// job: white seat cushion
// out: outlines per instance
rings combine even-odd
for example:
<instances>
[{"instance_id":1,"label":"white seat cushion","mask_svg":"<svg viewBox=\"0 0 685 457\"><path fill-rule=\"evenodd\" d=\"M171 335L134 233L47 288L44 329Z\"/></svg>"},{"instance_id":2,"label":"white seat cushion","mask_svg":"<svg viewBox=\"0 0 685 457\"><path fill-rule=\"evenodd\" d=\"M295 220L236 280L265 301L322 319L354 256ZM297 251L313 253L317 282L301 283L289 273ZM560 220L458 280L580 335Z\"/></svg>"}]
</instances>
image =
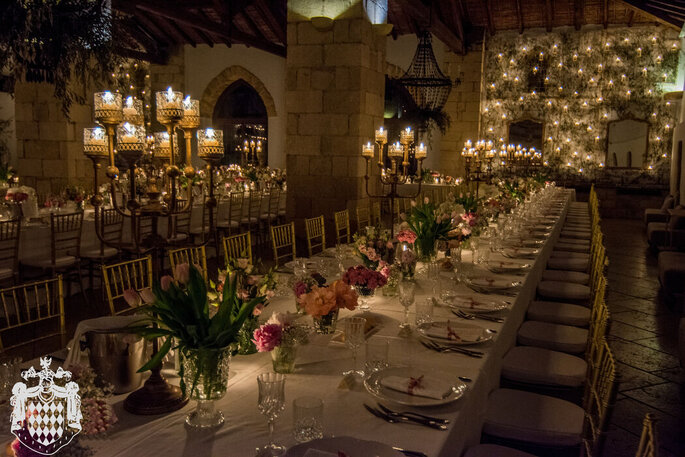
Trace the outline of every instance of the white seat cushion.
<instances>
[{"instance_id":1,"label":"white seat cushion","mask_svg":"<svg viewBox=\"0 0 685 457\"><path fill-rule=\"evenodd\" d=\"M590 223L568 222L568 221L564 224L563 228L565 229L574 230L591 231L592 227Z\"/></svg>"},{"instance_id":2,"label":"white seat cushion","mask_svg":"<svg viewBox=\"0 0 685 457\"><path fill-rule=\"evenodd\" d=\"M186 241L188 238L188 234L179 232L172 237L168 237L167 241L172 242L177 242L175 243Z\"/></svg>"},{"instance_id":3,"label":"white seat cushion","mask_svg":"<svg viewBox=\"0 0 685 457\"><path fill-rule=\"evenodd\" d=\"M588 247L589 248L591 244L590 240L588 239L566 238L560 237L558 241L558 243L571 244Z\"/></svg>"},{"instance_id":4,"label":"white seat cushion","mask_svg":"<svg viewBox=\"0 0 685 457\"><path fill-rule=\"evenodd\" d=\"M286 210L283 209L278 211L278 216L285 216L286 214Z\"/></svg>"},{"instance_id":5,"label":"white seat cushion","mask_svg":"<svg viewBox=\"0 0 685 457\"><path fill-rule=\"evenodd\" d=\"M570 258L550 258L547 263L547 268L555 270L567 270L572 271L587 272L588 268L588 261L584 259Z\"/></svg>"},{"instance_id":6,"label":"white seat cushion","mask_svg":"<svg viewBox=\"0 0 685 457\"><path fill-rule=\"evenodd\" d=\"M591 256L587 253L567 251L554 250L551 254L551 258L567 258L584 259L589 262Z\"/></svg>"},{"instance_id":7,"label":"white seat cushion","mask_svg":"<svg viewBox=\"0 0 685 457\"><path fill-rule=\"evenodd\" d=\"M48 257L22 259L21 263L28 266L47 269L53 267L51 257L47 256ZM55 268L64 268L69 267L75 264L77 260L75 256L63 256L55 258Z\"/></svg>"},{"instance_id":8,"label":"white seat cushion","mask_svg":"<svg viewBox=\"0 0 685 457\"><path fill-rule=\"evenodd\" d=\"M515 346L507 353L503 359L501 375L505 378L514 381L532 384L569 387L580 387L584 384L587 368L587 362L582 358L561 352L553 351L546 349L528 346Z\"/></svg>"},{"instance_id":9,"label":"white seat cushion","mask_svg":"<svg viewBox=\"0 0 685 457\"><path fill-rule=\"evenodd\" d=\"M588 327L591 316L591 310L587 307L579 305L567 303L547 301L533 301L529 306L527 312L527 318L530 320L554 323L582 327Z\"/></svg>"},{"instance_id":10,"label":"white seat cushion","mask_svg":"<svg viewBox=\"0 0 685 457\"><path fill-rule=\"evenodd\" d=\"M582 408L567 401L552 397L529 392L510 389L496 389L490 394L483 432L493 436L543 445L560 446L575 446L581 443L583 429L584 413Z\"/></svg>"},{"instance_id":11,"label":"white seat cushion","mask_svg":"<svg viewBox=\"0 0 685 457\"><path fill-rule=\"evenodd\" d=\"M105 247L102 251L98 248L89 249L81 251L80 257L87 259L103 259L116 256L119 251L115 248L109 247Z\"/></svg>"},{"instance_id":12,"label":"white seat cushion","mask_svg":"<svg viewBox=\"0 0 685 457\"><path fill-rule=\"evenodd\" d=\"M538 295L544 298L560 299L564 300L581 301L589 301L591 295L591 291L589 286L571 282L557 281L542 281L538 284L537 291Z\"/></svg>"},{"instance_id":13,"label":"white seat cushion","mask_svg":"<svg viewBox=\"0 0 685 457\"><path fill-rule=\"evenodd\" d=\"M572 253L581 253L588 254L590 249L589 246L580 245L571 243L559 242L554 246L555 251L562 251Z\"/></svg>"},{"instance_id":14,"label":"white seat cushion","mask_svg":"<svg viewBox=\"0 0 685 457\"><path fill-rule=\"evenodd\" d=\"M0 268L0 280L3 280L12 277L14 274L14 270L10 268Z\"/></svg>"},{"instance_id":15,"label":"white seat cushion","mask_svg":"<svg viewBox=\"0 0 685 457\"><path fill-rule=\"evenodd\" d=\"M231 220L227 221L225 220L218 223L217 222L217 227L220 228L238 228L241 224L237 221Z\"/></svg>"},{"instance_id":16,"label":"white seat cushion","mask_svg":"<svg viewBox=\"0 0 685 457\"><path fill-rule=\"evenodd\" d=\"M277 214L271 213L262 213L260 216L260 220L264 220L273 219L277 217Z\"/></svg>"},{"instance_id":17,"label":"white seat cushion","mask_svg":"<svg viewBox=\"0 0 685 457\"><path fill-rule=\"evenodd\" d=\"M243 217L240 222L240 223L244 225L247 224L255 224L258 222L258 218L256 217Z\"/></svg>"},{"instance_id":18,"label":"white seat cushion","mask_svg":"<svg viewBox=\"0 0 685 457\"><path fill-rule=\"evenodd\" d=\"M535 457L534 455L515 449L493 444L479 444L468 449L462 457Z\"/></svg>"},{"instance_id":19,"label":"white seat cushion","mask_svg":"<svg viewBox=\"0 0 685 457\"><path fill-rule=\"evenodd\" d=\"M520 345L533 346L574 354L579 354L585 352L588 335L588 330L573 326L536 321L526 321L520 327L517 340Z\"/></svg>"},{"instance_id":20,"label":"white seat cushion","mask_svg":"<svg viewBox=\"0 0 685 457\"><path fill-rule=\"evenodd\" d=\"M542 280L549 281L557 281L572 282L587 285L589 282L589 275L586 273L575 271L553 270L545 270L542 275Z\"/></svg>"},{"instance_id":21,"label":"white seat cushion","mask_svg":"<svg viewBox=\"0 0 685 457\"><path fill-rule=\"evenodd\" d=\"M573 238L577 239L590 240L592 236L592 233L588 231L587 232L583 231L575 231L567 230L563 229L561 233L561 237L568 238Z\"/></svg>"},{"instance_id":22,"label":"white seat cushion","mask_svg":"<svg viewBox=\"0 0 685 457\"><path fill-rule=\"evenodd\" d=\"M193 235L199 235L204 233L205 234L209 233L210 231L209 227L194 227L189 230L189 233Z\"/></svg>"}]
</instances>

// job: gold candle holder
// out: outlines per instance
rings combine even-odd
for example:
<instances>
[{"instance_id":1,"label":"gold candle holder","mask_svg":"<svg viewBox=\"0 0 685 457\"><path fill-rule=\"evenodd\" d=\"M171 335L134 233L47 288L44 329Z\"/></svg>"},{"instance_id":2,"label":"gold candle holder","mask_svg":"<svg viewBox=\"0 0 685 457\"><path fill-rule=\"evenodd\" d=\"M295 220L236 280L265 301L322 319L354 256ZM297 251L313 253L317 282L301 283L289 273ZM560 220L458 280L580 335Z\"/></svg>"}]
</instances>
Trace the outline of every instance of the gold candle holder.
<instances>
[{"instance_id":1,"label":"gold candle holder","mask_svg":"<svg viewBox=\"0 0 685 457\"><path fill-rule=\"evenodd\" d=\"M165 125L170 124L176 124L180 122L184 115L183 102L183 94L177 91L173 91L170 86L166 91L162 91L156 92L156 113L157 119L160 123Z\"/></svg>"},{"instance_id":2,"label":"gold candle holder","mask_svg":"<svg viewBox=\"0 0 685 457\"><path fill-rule=\"evenodd\" d=\"M154 157L160 159L170 159L172 149L169 132L154 132ZM177 136L173 134L174 150L177 151L178 149L178 143Z\"/></svg>"},{"instance_id":3,"label":"gold candle holder","mask_svg":"<svg viewBox=\"0 0 685 457\"><path fill-rule=\"evenodd\" d=\"M123 117L123 121L131 124L138 125L144 125L143 101L135 98L129 95L124 102L122 111Z\"/></svg>"},{"instance_id":4,"label":"gold candle holder","mask_svg":"<svg viewBox=\"0 0 685 457\"><path fill-rule=\"evenodd\" d=\"M198 156L202 159L210 163L217 162L223 158L224 154L224 150L223 131L210 128L197 130L198 146Z\"/></svg>"},{"instance_id":5,"label":"gold candle holder","mask_svg":"<svg viewBox=\"0 0 685 457\"><path fill-rule=\"evenodd\" d=\"M104 128L100 127L93 128L84 128L83 135L84 153L90 158L94 160L108 157L108 136Z\"/></svg>"}]
</instances>

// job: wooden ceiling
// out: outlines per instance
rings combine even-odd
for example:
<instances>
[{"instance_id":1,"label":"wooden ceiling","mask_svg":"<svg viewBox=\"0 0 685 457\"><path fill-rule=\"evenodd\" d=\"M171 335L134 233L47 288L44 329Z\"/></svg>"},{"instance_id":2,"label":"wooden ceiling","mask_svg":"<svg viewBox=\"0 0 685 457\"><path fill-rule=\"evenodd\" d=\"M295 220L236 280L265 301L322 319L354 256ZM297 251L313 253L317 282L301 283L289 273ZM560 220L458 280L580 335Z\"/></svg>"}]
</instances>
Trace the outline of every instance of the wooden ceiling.
<instances>
[{"instance_id":1,"label":"wooden ceiling","mask_svg":"<svg viewBox=\"0 0 685 457\"><path fill-rule=\"evenodd\" d=\"M579 30L583 25L628 26L647 24L660 24L680 29L685 21L685 0L388 0L388 22L394 24L393 36L429 30L455 52L465 53L470 45L481 42L484 35L513 30L521 33L525 30L542 28L550 31L555 27L572 26ZM170 52L182 45L242 44L282 56L286 54L286 29L287 13L285 0L113 0L112 4L126 38L121 43L133 43L132 47L121 45L122 54L158 63L166 62Z\"/></svg>"}]
</instances>

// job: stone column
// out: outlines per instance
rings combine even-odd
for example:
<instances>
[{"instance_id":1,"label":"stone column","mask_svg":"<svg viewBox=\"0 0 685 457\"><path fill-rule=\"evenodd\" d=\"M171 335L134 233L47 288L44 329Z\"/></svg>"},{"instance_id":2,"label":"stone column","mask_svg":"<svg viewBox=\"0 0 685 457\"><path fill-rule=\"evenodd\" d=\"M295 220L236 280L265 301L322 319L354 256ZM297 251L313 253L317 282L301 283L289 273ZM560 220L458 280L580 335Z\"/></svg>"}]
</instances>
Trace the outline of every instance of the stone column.
<instances>
[{"instance_id":1,"label":"stone column","mask_svg":"<svg viewBox=\"0 0 685 457\"><path fill-rule=\"evenodd\" d=\"M296 12L304 0L289 0L288 8L286 75L287 79L286 94L287 128L286 142L288 185L288 217L296 221L298 233L304 233L302 219L323 214L329 223L334 212L353 206L366 198L364 183L365 163L360 154L362 143L373 140L374 130L383 121L384 91L385 36L377 36L359 1L354 4L325 30L317 30L310 20Z\"/></svg>"}]
</instances>

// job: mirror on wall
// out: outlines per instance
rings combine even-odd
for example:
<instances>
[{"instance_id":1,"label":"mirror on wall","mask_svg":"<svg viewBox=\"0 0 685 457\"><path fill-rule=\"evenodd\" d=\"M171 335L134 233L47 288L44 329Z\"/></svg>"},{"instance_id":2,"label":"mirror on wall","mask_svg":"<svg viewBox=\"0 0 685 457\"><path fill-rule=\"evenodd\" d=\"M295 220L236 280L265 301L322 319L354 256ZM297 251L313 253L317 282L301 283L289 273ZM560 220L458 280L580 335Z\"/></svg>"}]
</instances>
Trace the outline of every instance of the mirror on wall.
<instances>
[{"instance_id":1,"label":"mirror on wall","mask_svg":"<svg viewBox=\"0 0 685 457\"><path fill-rule=\"evenodd\" d=\"M526 148L530 148L532 147L539 151L543 150L544 127L542 122L530 119L526 119L512 122L509 125L508 139L507 143L510 144L520 145Z\"/></svg>"},{"instance_id":2,"label":"mirror on wall","mask_svg":"<svg viewBox=\"0 0 685 457\"><path fill-rule=\"evenodd\" d=\"M647 152L648 143L649 125L646 121L637 119L623 119L621 120L613 121L608 124L606 157L604 162L607 167L630 168L643 168Z\"/></svg>"}]
</instances>

